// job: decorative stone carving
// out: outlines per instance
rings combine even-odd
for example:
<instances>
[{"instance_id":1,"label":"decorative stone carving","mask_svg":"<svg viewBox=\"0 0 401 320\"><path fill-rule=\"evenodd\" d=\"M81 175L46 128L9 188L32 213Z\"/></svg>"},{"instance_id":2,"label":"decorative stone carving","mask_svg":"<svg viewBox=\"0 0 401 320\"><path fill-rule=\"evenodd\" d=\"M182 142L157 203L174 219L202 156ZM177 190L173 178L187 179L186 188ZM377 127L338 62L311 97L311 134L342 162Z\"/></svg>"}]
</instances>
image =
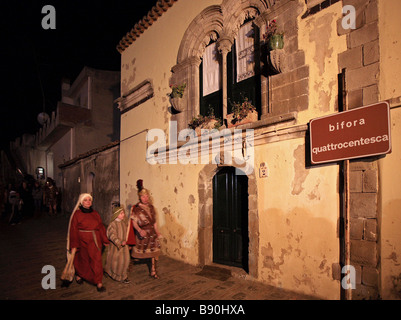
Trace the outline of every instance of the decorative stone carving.
<instances>
[{"instance_id":1,"label":"decorative stone carving","mask_svg":"<svg viewBox=\"0 0 401 320\"><path fill-rule=\"evenodd\" d=\"M278 73L281 73L283 70L284 53L284 49L277 49L269 51L268 56L268 62L271 68Z\"/></svg>"}]
</instances>

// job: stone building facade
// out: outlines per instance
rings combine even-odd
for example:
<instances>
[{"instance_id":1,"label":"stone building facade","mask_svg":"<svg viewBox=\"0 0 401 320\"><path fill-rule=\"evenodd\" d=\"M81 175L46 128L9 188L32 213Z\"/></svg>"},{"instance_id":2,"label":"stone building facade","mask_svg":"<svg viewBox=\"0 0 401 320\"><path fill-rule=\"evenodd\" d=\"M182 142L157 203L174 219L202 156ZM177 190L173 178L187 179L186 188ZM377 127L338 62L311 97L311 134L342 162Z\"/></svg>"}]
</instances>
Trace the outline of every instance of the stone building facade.
<instances>
[{"instance_id":1,"label":"stone building facade","mask_svg":"<svg viewBox=\"0 0 401 320\"><path fill-rule=\"evenodd\" d=\"M401 242L397 204L400 197L400 178L397 169L401 153L399 149L401 89L399 71L399 23L395 13L401 8L399 2L392 0L208 0L197 2L186 0L158 0L151 11L126 34L117 46L122 58L121 79L121 96L118 100L121 116L120 163L120 201L129 209L137 200L136 179L143 179L145 186L151 190L163 236L163 254L193 264L206 265L214 263L233 266L239 274L258 281L327 299L400 299L400 270L398 259ZM372 104L386 100L391 108L392 149L390 154L318 165L310 162L309 125L312 119ZM208 103L223 119L223 125L218 132L220 149L215 153L210 141L203 145L201 139L190 140L184 132L192 118L204 113ZM241 132L240 145L234 145L235 129L228 129L227 115L232 111L231 101L241 96L242 91L252 100L258 112L258 120L235 127ZM284 35L284 48L269 50L265 39L266 27L274 20ZM186 84L186 88L178 106L168 97L170 86ZM357 274L351 274L353 289L344 289L344 265L352 265ZM206 86L215 87L215 97L204 94ZM227 141L233 142L233 149L224 149ZM219 66L214 69L207 68L214 63ZM215 59L209 61L208 51ZM252 134L252 141L247 140L248 134ZM344 7L355 11L344 12Z\"/></svg>"}]
</instances>

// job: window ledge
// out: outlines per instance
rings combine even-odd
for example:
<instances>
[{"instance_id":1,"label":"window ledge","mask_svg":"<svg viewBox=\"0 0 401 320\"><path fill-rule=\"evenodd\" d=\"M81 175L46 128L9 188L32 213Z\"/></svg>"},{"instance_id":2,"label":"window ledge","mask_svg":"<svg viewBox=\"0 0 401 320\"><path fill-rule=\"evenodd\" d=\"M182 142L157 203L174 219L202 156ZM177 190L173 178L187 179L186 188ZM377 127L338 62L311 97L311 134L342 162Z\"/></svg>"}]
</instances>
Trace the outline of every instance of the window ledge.
<instances>
[{"instance_id":1,"label":"window ledge","mask_svg":"<svg viewBox=\"0 0 401 320\"><path fill-rule=\"evenodd\" d=\"M223 137L226 135L231 135L234 131L234 129L239 130L256 129L260 129L262 133L266 131L267 132L276 131L290 124L294 125L296 121L297 117L297 112L290 112L282 115L270 116L252 123L249 123L232 127L228 129L224 126L217 132L213 134L213 133L208 137ZM194 139L193 142L185 141L179 141L176 146L172 147L172 149L179 148L184 145L190 146L188 145L194 144L201 143L202 139L199 139L201 137L197 137L198 139ZM220 131L224 129L224 130L228 130L221 136ZM171 146L167 146L167 151L171 149Z\"/></svg>"},{"instance_id":2,"label":"window ledge","mask_svg":"<svg viewBox=\"0 0 401 320\"><path fill-rule=\"evenodd\" d=\"M261 116L264 118L255 122L243 124L230 129L240 129L244 130L249 129L257 129L274 125L278 126L282 124L287 124L287 122L295 122L297 118L297 112L292 112L288 113L274 116Z\"/></svg>"}]
</instances>

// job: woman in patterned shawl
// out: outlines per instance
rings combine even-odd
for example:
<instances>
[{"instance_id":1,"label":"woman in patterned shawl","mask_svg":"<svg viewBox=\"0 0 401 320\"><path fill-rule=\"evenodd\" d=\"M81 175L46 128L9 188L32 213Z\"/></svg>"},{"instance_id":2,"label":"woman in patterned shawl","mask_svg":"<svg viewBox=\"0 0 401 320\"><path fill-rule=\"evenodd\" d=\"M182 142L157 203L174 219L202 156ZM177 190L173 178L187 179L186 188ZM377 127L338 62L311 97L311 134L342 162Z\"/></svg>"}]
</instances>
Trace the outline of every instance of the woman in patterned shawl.
<instances>
[{"instance_id":1,"label":"woman in patterned shawl","mask_svg":"<svg viewBox=\"0 0 401 320\"><path fill-rule=\"evenodd\" d=\"M157 263L160 251L160 245L159 240L162 236L158 230L156 219L156 213L154 208L149 199L149 191L143 187L143 180L138 180L137 182L139 202L131 208L130 218L132 219L132 223L136 236L136 245L132 248L131 255L133 258L140 259L151 259L152 263L150 270L150 276L155 279L159 279L156 268L156 263Z\"/></svg>"}]
</instances>

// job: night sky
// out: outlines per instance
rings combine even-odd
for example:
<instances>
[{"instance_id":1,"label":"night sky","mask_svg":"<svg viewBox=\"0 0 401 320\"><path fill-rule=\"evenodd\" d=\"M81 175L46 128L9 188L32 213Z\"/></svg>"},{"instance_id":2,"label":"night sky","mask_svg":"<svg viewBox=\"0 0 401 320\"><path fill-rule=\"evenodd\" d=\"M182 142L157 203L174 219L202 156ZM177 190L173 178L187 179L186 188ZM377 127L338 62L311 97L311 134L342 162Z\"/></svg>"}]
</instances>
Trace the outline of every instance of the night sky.
<instances>
[{"instance_id":1,"label":"night sky","mask_svg":"<svg viewBox=\"0 0 401 320\"><path fill-rule=\"evenodd\" d=\"M90 1L86 0L74 1L63 0L55 1L22 0L1 1L0 8L0 21L1 39L0 56L2 81L0 85L1 91L0 109L1 133L1 148L7 148L9 142L25 133L36 133L40 127L36 117L42 110L49 114L56 109L57 103L61 98L61 80L64 76L73 82L84 66L107 70L120 70L120 54L115 48L124 35L131 30L138 21L156 4L156 0L136 0ZM48 13L42 13L42 8L46 5L51 5L55 8L56 16L56 30L42 28L42 21Z\"/></svg>"}]
</instances>

